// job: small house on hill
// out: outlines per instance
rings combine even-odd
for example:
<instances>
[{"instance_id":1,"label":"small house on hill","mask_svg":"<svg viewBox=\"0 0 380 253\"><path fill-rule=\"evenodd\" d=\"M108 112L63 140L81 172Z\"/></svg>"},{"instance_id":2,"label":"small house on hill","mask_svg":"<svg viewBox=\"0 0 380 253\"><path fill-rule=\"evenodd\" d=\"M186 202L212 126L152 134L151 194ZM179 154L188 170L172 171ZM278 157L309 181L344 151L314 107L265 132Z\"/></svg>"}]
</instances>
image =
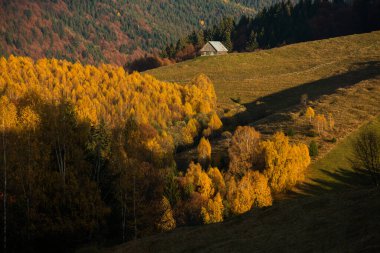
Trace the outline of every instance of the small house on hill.
<instances>
[{"instance_id":1,"label":"small house on hill","mask_svg":"<svg viewBox=\"0 0 380 253\"><path fill-rule=\"evenodd\" d=\"M202 57L203 56L222 55L228 53L228 49L219 41L209 41L204 45L200 51Z\"/></svg>"}]
</instances>

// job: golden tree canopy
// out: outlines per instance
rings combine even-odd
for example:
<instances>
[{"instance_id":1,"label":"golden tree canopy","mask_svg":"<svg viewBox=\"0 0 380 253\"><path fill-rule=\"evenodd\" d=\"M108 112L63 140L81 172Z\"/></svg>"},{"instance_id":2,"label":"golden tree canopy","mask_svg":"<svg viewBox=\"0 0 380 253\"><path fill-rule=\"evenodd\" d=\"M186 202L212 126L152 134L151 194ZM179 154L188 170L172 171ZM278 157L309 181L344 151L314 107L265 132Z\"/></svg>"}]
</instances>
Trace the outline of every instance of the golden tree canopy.
<instances>
[{"instance_id":1,"label":"golden tree canopy","mask_svg":"<svg viewBox=\"0 0 380 253\"><path fill-rule=\"evenodd\" d=\"M216 113L215 112L213 113L212 114L210 118L210 122L209 120L208 126L212 131L219 130L223 125L220 119Z\"/></svg>"},{"instance_id":2,"label":"golden tree canopy","mask_svg":"<svg viewBox=\"0 0 380 253\"><path fill-rule=\"evenodd\" d=\"M311 120L314 118L315 114L315 110L314 112L313 108L309 107L306 109L305 117L306 115L306 119L307 117L311 123Z\"/></svg>"},{"instance_id":3,"label":"golden tree canopy","mask_svg":"<svg viewBox=\"0 0 380 253\"><path fill-rule=\"evenodd\" d=\"M228 191L227 198L229 202L232 213L236 214L240 214L244 213L248 211L254 206L261 207L268 206L272 205L272 200L270 188L269 188L266 177L257 171L248 171L242 178L240 181L236 181L236 179L232 177L229 181L228 186Z\"/></svg>"},{"instance_id":4,"label":"golden tree canopy","mask_svg":"<svg viewBox=\"0 0 380 253\"><path fill-rule=\"evenodd\" d=\"M222 199L219 193L217 193L215 197L213 199L209 199L206 206L202 207L201 211L202 219L203 217L203 222L206 224L221 222L223 221L223 217L224 207L222 200Z\"/></svg>"},{"instance_id":5,"label":"golden tree canopy","mask_svg":"<svg viewBox=\"0 0 380 253\"><path fill-rule=\"evenodd\" d=\"M225 181L220 171L217 167L211 167L207 173L210 178L211 179L216 192L218 192L222 194L222 197L225 193L226 189Z\"/></svg>"},{"instance_id":6,"label":"golden tree canopy","mask_svg":"<svg viewBox=\"0 0 380 253\"><path fill-rule=\"evenodd\" d=\"M185 185L190 186L192 187L194 191L199 193L204 199L208 199L213 195L214 191L213 185L211 180L205 171L203 171L201 166L199 163L195 164L191 162L187 171L184 177L184 179Z\"/></svg>"},{"instance_id":7,"label":"golden tree canopy","mask_svg":"<svg viewBox=\"0 0 380 253\"><path fill-rule=\"evenodd\" d=\"M280 192L286 189L289 189L295 185L298 181L303 179L305 170L310 163L310 158L307 146L304 144L297 144L291 145L287 136L285 136L282 132L278 132L269 140L262 142L262 146L265 159L265 167L264 174L268 179L271 189L276 192Z\"/></svg>"},{"instance_id":8,"label":"golden tree canopy","mask_svg":"<svg viewBox=\"0 0 380 253\"><path fill-rule=\"evenodd\" d=\"M198 151L198 159L201 163L201 161L206 161L211 159L211 146L209 140L203 137L202 137L199 144L197 149Z\"/></svg>"}]
</instances>

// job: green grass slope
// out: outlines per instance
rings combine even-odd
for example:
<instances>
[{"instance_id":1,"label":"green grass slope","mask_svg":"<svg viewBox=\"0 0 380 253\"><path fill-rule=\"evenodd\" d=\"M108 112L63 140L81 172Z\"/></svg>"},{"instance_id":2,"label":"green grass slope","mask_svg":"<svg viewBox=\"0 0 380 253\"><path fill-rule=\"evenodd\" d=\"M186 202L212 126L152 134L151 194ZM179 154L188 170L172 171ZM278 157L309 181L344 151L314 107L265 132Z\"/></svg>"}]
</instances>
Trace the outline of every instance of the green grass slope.
<instances>
[{"instance_id":1,"label":"green grass slope","mask_svg":"<svg viewBox=\"0 0 380 253\"><path fill-rule=\"evenodd\" d=\"M367 124L365 124L357 130L353 132L340 142L329 152L310 166L308 176L308 181L306 182L309 186L318 185L322 191L329 190L335 190L359 185L363 183L363 178L356 172L351 169L351 164L349 159L352 155L352 143L359 134L369 128L374 129L380 132L380 114ZM304 187L305 186L300 186L300 188Z\"/></svg>"}]
</instances>

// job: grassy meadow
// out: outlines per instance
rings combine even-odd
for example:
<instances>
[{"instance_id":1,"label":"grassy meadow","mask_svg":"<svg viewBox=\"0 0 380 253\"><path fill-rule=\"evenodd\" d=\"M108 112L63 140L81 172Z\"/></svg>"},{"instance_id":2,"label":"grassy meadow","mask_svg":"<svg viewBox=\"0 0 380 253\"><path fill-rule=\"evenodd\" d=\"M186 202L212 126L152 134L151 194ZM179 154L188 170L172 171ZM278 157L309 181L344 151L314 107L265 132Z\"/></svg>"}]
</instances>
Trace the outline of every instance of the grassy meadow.
<instances>
[{"instance_id":1,"label":"grassy meadow","mask_svg":"<svg viewBox=\"0 0 380 253\"><path fill-rule=\"evenodd\" d=\"M312 185L318 184L322 190L334 190L338 188L361 185L370 182L369 180L365 180L359 173L355 173L351 168L351 164L349 160L352 154L352 143L359 134L369 128L380 131L380 115L369 122L365 124L357 130L348 135L346 138L341 141L329 152L310 166L308 172L308 183Z\"/></svg>"},{"instance_id":2,"label":"grassy meadow","mask_svg":"<svg viewBox=\"0 0 380 253\"><path fill-rule=\"evenodd\" d=\"M348 86L372 76L378 72L378 64L380 60L380 31L367 34L362 34L317 41L295 44L269 50L264 50L251 53L232 53L227 55L215 57L201 57L188 61L147 71L150 74L162 80L185 83L201 73L205 74L210 77L214 84L219 103L226 113L225 116L232 116L242 110L247 110L251 119L256 119L272 112L299 103L301 94L306 93L313 99L325 94L332 93L335 89ZM253 105L269 103L268 107L259 112L248 112Z\"/></svg>"}]
</instances>

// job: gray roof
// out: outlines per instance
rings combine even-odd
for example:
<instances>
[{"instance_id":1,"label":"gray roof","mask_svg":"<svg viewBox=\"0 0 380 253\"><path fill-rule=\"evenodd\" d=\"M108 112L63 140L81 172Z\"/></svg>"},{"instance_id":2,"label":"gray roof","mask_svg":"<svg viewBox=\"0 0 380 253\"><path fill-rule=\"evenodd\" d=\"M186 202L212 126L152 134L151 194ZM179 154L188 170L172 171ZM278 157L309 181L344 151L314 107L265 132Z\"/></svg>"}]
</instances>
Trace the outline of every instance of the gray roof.
<instances>
[{"instance_id":1,"label":"gray roof","mask_svg":"<svg viewBox=\"0 0 380 253\"><path fill-rule=\"evenodd\" d=\"M228 49L219 41L209 41L208 43L218 52L228 52ZM207 43L206 44L207 46Z\"/></svg>"}]
</instances>

